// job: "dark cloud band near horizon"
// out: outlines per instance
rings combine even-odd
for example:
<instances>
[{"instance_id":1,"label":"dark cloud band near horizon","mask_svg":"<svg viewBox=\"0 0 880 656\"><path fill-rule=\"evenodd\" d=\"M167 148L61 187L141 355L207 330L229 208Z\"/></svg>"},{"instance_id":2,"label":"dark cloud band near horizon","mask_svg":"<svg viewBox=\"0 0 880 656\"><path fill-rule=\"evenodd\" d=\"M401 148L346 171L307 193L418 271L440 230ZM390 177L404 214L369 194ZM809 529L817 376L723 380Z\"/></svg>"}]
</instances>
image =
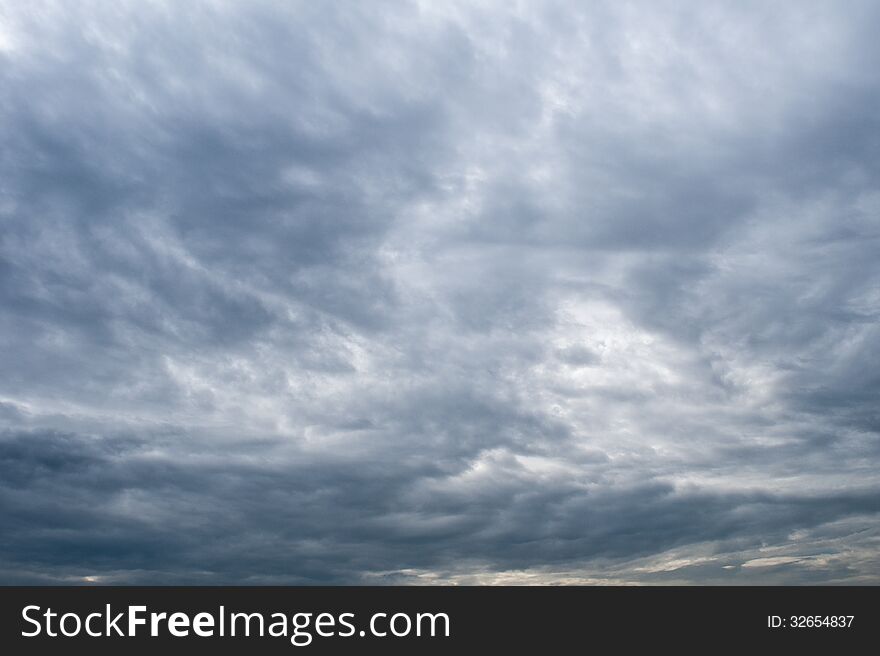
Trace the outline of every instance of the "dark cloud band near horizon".
<instances>
[{"instance_id":1,"label":"dark cloud band near horizon","mask_svg":"<svg viewBox=\"0 0 880 656\"><path fill-rule=\"evenodd\" d=\"M869 2L328 2L0 2L0 583L880 583L880 50L880 4Z\"/></svg>"}]
</instances>

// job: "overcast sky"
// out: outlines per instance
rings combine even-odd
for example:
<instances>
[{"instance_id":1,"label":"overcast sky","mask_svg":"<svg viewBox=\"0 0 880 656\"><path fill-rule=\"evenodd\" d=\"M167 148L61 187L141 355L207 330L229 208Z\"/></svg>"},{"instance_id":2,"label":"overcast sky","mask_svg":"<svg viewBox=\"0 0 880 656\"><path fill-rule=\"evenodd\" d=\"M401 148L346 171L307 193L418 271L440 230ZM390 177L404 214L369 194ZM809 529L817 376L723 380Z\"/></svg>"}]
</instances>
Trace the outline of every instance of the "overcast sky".
<instances>
[{"instance_id":1,"label":"overcast sky","mask_svg":"<svg viewBox=\"0 0 880 656\"><path fill-rule=\"evenodd\" d=\"M659 583L880 583L880 4L873 2L25 2L2 0L0 17L0 579L4 583Z\"/></svg>"}]
</instances>

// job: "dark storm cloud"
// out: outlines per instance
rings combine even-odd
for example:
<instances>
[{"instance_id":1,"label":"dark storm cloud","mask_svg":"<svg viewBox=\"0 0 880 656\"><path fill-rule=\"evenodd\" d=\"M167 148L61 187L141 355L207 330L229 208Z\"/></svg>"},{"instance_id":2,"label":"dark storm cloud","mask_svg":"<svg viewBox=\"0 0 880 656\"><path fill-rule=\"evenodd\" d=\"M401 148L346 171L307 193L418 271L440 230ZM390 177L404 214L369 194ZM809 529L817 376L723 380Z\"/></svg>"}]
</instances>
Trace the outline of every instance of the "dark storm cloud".
<instances>
[{"instance_id":1,"label":"dark storm cloud","mask_svg":"<svg viewBox=\"0 0 880 656\"><path fill-rule=\"evenodd\" d=\"M0 500L3 523L0 574L6 582L584 582L878 582L880 330L880 207L875 24L880 17L872 3L636 4L337 4L261 3L35 4L0 10L0 344Z\"/></svg>"},{"instance_id":2,"label":"dark storm cloud","mask_svg":"<svg viewBox=\"0 0 880 656\"><path fill-rule=\"evenodd\" d=\"M525 492L511 461L512 480L497 479L463 493L449 492L419 499L412 510L403 510L392 499L408 493L413 477L431 481L439 472L428 464L385 471L376 462L297 463L282 470L272 465L253 466L246 456L272 454L271 447L248 445L247 453L227 450L225 458L183 464L150 454L161 437L143 441L31 432L4 435L2 458L4 513L10 532L3 546L4 557L14 559L26 550L30 576L43 572L57 577L73 569L81 572L130 571L136 580L188 580L224 576L240 580L265 580L267 566L278 579L297 582L355 580L368 568L451 566L489 553L496 567L524 568L535 564L564 564L597 557L620 559L648 555L695 540L748 540L754 546L769 539L786 538L779 522L811 525L879 510L877 496L855 493L810 497L766 494L677 494L670 485L648 484L589 491L554 482Z\"/></svg>"}]
</instances>

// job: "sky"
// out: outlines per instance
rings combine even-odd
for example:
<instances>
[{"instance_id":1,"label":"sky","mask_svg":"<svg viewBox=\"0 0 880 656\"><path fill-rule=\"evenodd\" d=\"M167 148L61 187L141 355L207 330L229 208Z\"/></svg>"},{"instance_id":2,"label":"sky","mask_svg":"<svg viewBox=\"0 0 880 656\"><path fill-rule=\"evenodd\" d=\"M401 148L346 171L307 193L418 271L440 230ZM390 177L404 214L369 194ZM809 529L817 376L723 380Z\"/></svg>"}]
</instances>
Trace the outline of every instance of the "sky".
<instances>
[{"instance_id":1,"label":"sky","mask_svg":"<svg viewBox=\"0 0 880 656\"><path fill-rule=\"evenodd\" d=\"M172 584L801 584L880 583L880 4L873 2L118 2L0 2L0 582Z\"/></svg>"}]
</instances>

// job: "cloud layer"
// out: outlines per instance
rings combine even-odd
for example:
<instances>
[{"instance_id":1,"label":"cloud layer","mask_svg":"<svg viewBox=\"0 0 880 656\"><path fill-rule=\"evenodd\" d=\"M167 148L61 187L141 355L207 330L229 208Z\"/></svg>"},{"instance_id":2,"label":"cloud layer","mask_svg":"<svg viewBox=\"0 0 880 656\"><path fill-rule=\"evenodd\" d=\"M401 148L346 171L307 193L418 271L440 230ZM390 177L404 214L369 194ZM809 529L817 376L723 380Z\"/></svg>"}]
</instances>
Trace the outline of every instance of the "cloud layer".
<instances>
[{"instance_id":1,"label":"cloud layer","mask_svg":"<svg viewBox=\"0 0 880 656\"><path fill-rule=\"evenodd\" d=\"M9 3L0 13L0 581L18 582L233 583L531 582L880 583L880 88L877 3L418 3Z\"/></svg>"}]
</instances>

